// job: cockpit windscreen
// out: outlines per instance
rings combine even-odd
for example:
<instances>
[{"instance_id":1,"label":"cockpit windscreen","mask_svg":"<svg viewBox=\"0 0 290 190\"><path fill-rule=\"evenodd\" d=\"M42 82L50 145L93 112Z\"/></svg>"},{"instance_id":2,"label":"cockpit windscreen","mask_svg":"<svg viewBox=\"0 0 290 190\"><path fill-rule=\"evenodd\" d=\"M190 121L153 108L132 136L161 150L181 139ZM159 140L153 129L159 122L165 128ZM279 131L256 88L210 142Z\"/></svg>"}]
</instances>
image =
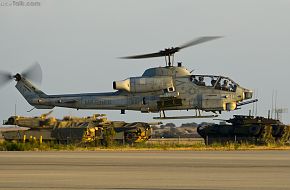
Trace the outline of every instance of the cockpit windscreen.
<instances>
[{"instance_id":1,"label":"cockpit windscreen","mask_svg":"<svg viewBox=\"0 0 290 190\"><path fill-rule=\"evenodd\" d=\"M190 78L191 81L195 84L199 86L211 87L219 90L230 91L235 92L238 85L238 84L234 82L234 81L227 77L220 76L206 75L191 75Z\"/></svg>"}]
</instances>

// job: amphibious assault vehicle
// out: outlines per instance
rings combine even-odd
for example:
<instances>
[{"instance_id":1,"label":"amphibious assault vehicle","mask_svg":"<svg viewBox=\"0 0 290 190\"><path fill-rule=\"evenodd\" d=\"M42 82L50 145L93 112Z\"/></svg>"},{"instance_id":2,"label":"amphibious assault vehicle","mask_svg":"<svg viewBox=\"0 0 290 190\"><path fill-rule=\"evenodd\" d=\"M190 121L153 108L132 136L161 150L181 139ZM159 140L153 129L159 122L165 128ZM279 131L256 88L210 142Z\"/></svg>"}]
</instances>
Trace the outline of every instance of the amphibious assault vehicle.
<instances>
[{"instance_id":1,"label":"amphibious assault vehicle","mask_svg":"<svg viewBox=\"0 0 290 190\"><path fill-rule=\"evenodd\" d=\"M29 140L52 141L56 141L60 143L96 142L99 142L105 144L109 140L127 143L143 142L148 140L151 136L151 128L149 124L141 122L128 123L121 121L111 121L106 118L104 114L95 114L89 117L74 117L66 116L62 119L57 119L54 117L47 117L52 112L36 117L11 116L8 120L3 122L4 125L16 125L23 128L17 128L13 131L1 132L5 140L15 140L24 142Z\"/></svg>"},{"instance_id":2,"label":"amphibious assault vehicle","mask_svg":"<svg viewBox=\"0 0 290 190\"><path fill-rule=\"evenodd\" d=\"M224 120L220 124L216 124L205 126L199 126L197 131L202 138L204 138L206 144L220 143L222 144L235 142L240 143L261 144L265 144L275 142L280 144L284 144L289 141L290 133L290 125L285 125L278 120L269 118L240 115L234 115L234 117L228 120ZM229 122L231 124L225 124Z\"/></svg>"}]
</instances>

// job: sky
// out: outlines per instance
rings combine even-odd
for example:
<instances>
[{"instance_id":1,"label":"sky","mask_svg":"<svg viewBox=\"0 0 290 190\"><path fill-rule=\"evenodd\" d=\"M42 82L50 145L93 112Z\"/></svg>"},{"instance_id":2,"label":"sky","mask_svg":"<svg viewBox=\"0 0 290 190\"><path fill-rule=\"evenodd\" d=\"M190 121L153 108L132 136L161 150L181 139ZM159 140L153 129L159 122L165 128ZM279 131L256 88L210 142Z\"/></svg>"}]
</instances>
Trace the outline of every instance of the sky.
<instances>
[{"instance_id":1,"label":"sky","mask_svg":"<svg viewBox=\"0 0 290 190\"><path fill-rule=\"evenodd\" d=\"M141 75L145 69L153 67L164 66L164 58L159 58L139 60L124 60L117 57L154 52L170 47L175 47L200 36L225 36L223 38L185 49L175 55L175 61L181 62L190 70L194 70L194 74L211 74L227 76L242 86L254 90L259 101L257 105L257 115L267 116L267 110L271 109L273 92L277 92L277 107L289 109L290 103L290 77L289 72L290 52L290 0L258 0L254 1L246 0L241 1L223 0L216 1L202 0L148 0L144 1L126 0L119 1L109 0L69 0L34 0L21 2L38 2L40 6L18 6L11 0L0 0L0 70L10 71L14 73L23 71L37 61L42 67L43 77L40 89L48 94L78 93L85 92L107 92L114 91L111 86L113 81ZM4 120L15 113L15 104L17 115L34 116L50 111L48 110L36 110L26 112L32 108L15 88L15 80L0 89L0 120ZM66 115L81 116L87 116L96 113L106 113L111 120L140 121L155 121L151 118L159 114L146 114L134 111L127 111L125 115L120 115L120 111L88 110L78 110L66 108L54 108L53 116L60 118ZM250 109L254 109L252 105L248 105L239 110L228 113L224 112L219 118L227 119L234 114L248 114ZM164 122L182 123L195 122L200 123L205 119L189 119L187 120L168 120ZM194 111L171 111L166 115L191 115ZM290 123L289 113L285 113L282 118L285 123Z\"/></svg>"}]
</instances>

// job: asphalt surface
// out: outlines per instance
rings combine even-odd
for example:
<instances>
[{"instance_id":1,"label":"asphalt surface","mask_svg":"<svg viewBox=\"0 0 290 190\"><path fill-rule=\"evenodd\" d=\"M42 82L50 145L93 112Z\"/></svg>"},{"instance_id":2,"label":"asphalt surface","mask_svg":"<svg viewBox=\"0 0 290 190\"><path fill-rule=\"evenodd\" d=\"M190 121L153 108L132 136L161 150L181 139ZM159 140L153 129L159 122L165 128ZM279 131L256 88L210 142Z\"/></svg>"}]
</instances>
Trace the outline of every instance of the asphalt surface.
<instances>
[{"instance_id":1,"label":"asphalt surface","mask_svg":"<svg viewBox=\"0 0 290 190\"><path fill-rule=\"evenodd\" d=\"M267 190L284 189L290 189L290 151L232 151L226 152L210 151L206 152L196 151L152 151L118 152L98 151L96 152L0 152L0 189L139 189L143 190L150 189L156 190L165 189L205 189L209 190L218 189L260 189Z\"/></svg>"}]
</instances>

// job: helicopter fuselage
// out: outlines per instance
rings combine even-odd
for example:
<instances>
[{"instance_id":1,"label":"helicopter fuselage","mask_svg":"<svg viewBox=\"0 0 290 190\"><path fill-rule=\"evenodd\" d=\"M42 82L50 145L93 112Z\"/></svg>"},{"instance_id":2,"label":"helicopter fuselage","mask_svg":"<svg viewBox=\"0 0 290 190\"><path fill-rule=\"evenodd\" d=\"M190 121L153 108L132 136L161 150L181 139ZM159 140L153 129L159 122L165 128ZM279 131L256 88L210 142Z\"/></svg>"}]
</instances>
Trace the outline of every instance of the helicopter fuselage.
<instances>
[{"instance_id":1,"label":"helicopter fuselage","mask_svg":"<svg viewBox=\"0 0 290 190\"><path fill-rule=\"evenodd\" d=\"M126 110L132 110L144 112L159 112L167 110L186 110L193 109L216 112L227 111L231 111L237 109L239 103L244 100L252 98L252 91L245 89L227 77L212 75L192 75L186 68L179 66L168 66L166 67L159 67L147 69L141 77L132 77L122 81L113 81L113 88L118 91L105 93L91 93L71 94L49 95L45 94L34 86L24 77L20 77L17 81L16 87L28 102L33 106L39 109L50 109L54 107L65 107L79 109L121 110L122 114Z\"/></svg>"}]
</instances>

